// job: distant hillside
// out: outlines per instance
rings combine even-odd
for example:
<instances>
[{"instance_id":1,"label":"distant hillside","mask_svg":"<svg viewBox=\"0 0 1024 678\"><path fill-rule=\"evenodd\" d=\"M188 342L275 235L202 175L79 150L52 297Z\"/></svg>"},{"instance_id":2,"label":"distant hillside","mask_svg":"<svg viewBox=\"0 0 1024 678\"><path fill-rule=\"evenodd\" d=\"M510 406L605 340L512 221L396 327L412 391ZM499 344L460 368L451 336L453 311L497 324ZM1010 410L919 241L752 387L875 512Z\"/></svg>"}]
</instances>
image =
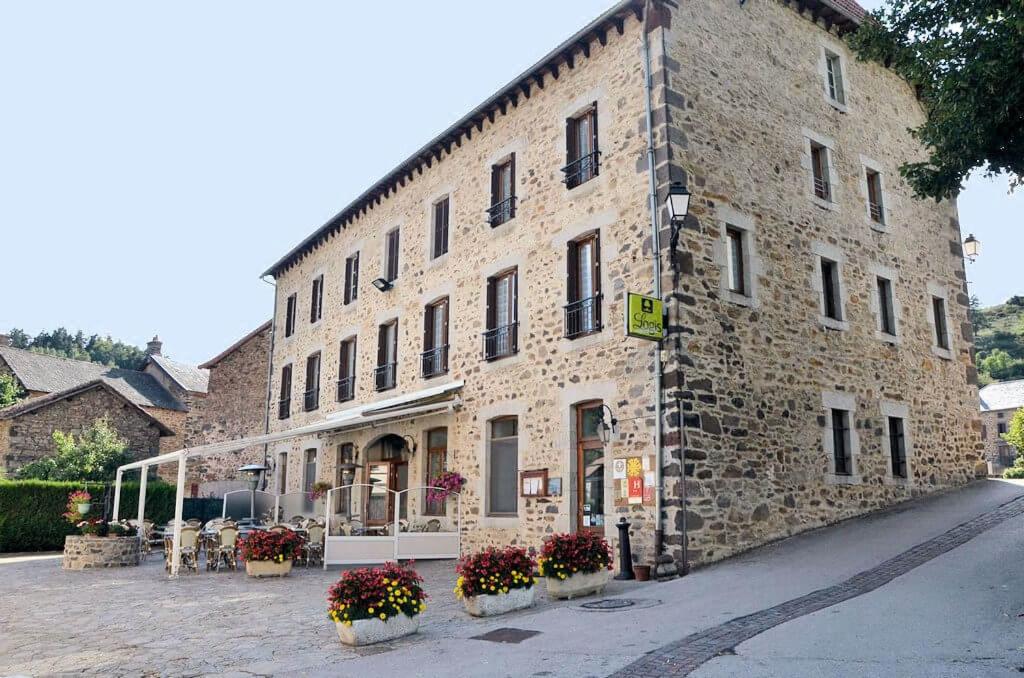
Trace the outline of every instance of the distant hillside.
<instances>
[{"instance_id":1,"label":"distant hillside","mask_svg":"<svg viewBox=\"0 0 1024 678\"><path fill-rule=\"evenodd\" d=\"M986 383L1024 378L1024 296L1014 296L1005 303L981 309L976 298L972 298L971 313L975 336L976 357L981 383Z\"/></svg>"},{"instance_id":2,"label":"distant hillside","mask_svg":"<svg viewBox=\"0 0 1024 678\"><path fill-rule=\"evenodd\" d=\"M146 355L145 350L113 339L109 336L103 337L96 335L87 336L80 330L73 334L61 327L51 332L40 332L34 339L18 328L10 329L9 336L13 347L56 356L86 361L129 369L139 369Z\"/></svg>"}]
</instances>

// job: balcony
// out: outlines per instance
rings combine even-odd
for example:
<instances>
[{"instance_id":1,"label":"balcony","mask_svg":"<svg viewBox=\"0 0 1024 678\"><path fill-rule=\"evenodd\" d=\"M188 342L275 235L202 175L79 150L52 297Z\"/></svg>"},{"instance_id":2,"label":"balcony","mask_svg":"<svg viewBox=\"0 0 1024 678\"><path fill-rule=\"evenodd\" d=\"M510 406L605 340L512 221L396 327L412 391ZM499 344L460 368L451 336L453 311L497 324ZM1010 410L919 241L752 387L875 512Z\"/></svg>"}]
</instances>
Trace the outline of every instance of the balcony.
<instances>
[{"instance_id":1,"label":"balcony","mask_svg":"<svg viewBox=\"0 0 1024 678\"><path fill-rule=\"evenodd\" d=\"M483 343L483 359L490 361L513 355L518 352L518 322L488 330L482 333Z\"/></svg>"},{"instance_id":2,"label":"balcony","mask_svg":"<svg viewBox=\"0 0 1024 678\"><path fill-rule=\"evenodd\" d=\"M319 405L319 389L316 388L305 391L304 396L304 410L308 412L318 409Z\"/></svg>"},{"instance_id":3,"label":"balcony","mask_svg":"<svg viewBox=\"0 0 1024 678\"><path fill-rule=\"evenodd\" d=\"M814 186L814 195L823 200L831 202L830 184L828 180L818 176L815 176L813 180Z\"/></svg>"},{"instance_id":4,"label":"balcony","mask_svg":"<svg viewBox=\"0 0 1024 678\"><path fill-rule=\"evenodd\" d=\"M396 384L396 363L389 363L376 367L374 371L375 387L376 391L383 391L395 388Z\"/></svg>"},{"instance_id":5,"label":"balcony","mask_svg":"<svg viewBox=\"0 0 1024 678\"><path fill-rule=\"evenodd\" d=\"M562 168L564 176L563 181L569 190L597 176L599 167L599 151L594 151L581 157Z\"/></svg>"},{"instance_id":6,"label":"balcony","mask_svg":"<svg viewBox=\"0 0 1024 678\"><path fill-rule=\"evenodd\" d=\"M488 208L487 212L488 216L488 222L492 228L500 225L512 219L515 215L516 196L512 195Z\"/></svg>"},{"instance_id":7,"label":"balcony","mask_svg":"<svg viewBox=\"0 0 1024 678\"><path fill-rule=\"evenodd\" d=\"M291 398L286 398L279 401L278 415L279 419L286 419L290 417Z\"/></svg>"},{"instance_id":8,"label":"balcony","mask_svg":"<svg viewBox=\"0 0 1024 678\"><path fill-rule=\"evenodd\" d=\"M353 375L337 380L337 402L344 402L354 399L355 389L355 376Z\"/></svg>"},{"instance_id":9,"label":"balcony","mask_svg":"<svg viewBox=\"0 0 1024 678\"><path fill-rule=\"evenodd\" d=\"M444 374L448 372L448 344L440 347L426 351L421 354L421 369L423 378L427 379Z\"/></svg>"},{"instance_id":10,"label":"balcony","mask_svg":"<svg viewBox=\"0 0 1024 678\"><path fill-rule=\"evenodd\" d=\"M571 339L602 330L600 313L602 294L597 295L567 304L564 308L565 316L565 337Z\"/></svg>"},{"instance_id":11,"label":"balcony","mask_svg":"<svg viewBox=\"0 0 1024 678\"><path fill-rule=\"evenodd\" d=\"M879 224L884 224L882 205L875 202L869 202L869 210L872 221Z\"/></svg>"}]
</instances>

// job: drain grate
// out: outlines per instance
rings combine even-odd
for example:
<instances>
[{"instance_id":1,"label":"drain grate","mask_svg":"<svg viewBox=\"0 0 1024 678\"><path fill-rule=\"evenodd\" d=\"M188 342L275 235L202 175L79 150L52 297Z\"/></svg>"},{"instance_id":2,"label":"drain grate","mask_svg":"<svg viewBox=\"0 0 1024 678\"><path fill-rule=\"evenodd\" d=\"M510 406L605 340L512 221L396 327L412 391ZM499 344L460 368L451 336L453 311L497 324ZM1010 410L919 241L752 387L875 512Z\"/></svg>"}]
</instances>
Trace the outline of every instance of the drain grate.
<instances>
[{"instance_id":1,"label":"drain grate","mask_svg":"<svg viewBox=\"0 0 1024 678\"><path fill-rule=\"evenodd\" d=\"M501 628L479 635L470 637L472 639L483 640L492 642L513 644L517 644L540 633L539 631L519 629L509 627Z\"/></svg>"},{"instance_id":2,"label":"drain grate","mask_svg":"<svg viewBox=\"0 0 1024 678\"><path fill-rule=\"evenodd\" d=\"M603 599L582 604L581 607L592 610L615 610L627 608L635 606L637 601L629 599Z\"/></svg>"}]
</instances>

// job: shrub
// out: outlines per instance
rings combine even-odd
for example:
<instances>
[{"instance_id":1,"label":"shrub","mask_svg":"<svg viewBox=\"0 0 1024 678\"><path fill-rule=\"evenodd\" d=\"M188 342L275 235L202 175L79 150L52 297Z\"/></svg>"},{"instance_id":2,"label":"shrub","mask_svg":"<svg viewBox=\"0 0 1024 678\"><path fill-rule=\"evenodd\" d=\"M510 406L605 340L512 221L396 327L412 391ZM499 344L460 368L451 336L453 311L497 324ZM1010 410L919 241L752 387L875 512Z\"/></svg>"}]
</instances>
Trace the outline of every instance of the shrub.
<instances>
[{"instance_id":1,"label":"shrub","mask_svg":"<svg viewBox=\"0 0 1024 678\"><path fill-rule=\"evenodd\" d=\"M508 593L510 589L529 588L536 582L532 574L537 563L527 552L525 548L509 546L502 549L490 547L480 552L467 556L460 561L455 570L459 575L454 592L458 598Z\"/></svg>"},{"instance_id":2,"label":"shrub","mask_svg":"<svg viewBox=\"0 0 1024 678\"><path fill-rule=\"evenodd\" d=\"M59 550L63 548L65 536L79 533L74 523L69 523L64 517L69 495L74 491L86 489L93 498L92 516L101 515L105 485L97 483L79 483L30 480L14 481L0 480L0 552ZM151 481L147 483L146 517L157 523L165 523L173 517L175 486L157 481ZM122 483L120 517L133 518L137 515L139 482Z\"/></svg>"},{"instance_id":3,"label":"shrub","mask_svg":"<svg viewBox=\"0 0 1024 678\"><path fill-rule=\"evenodd\" d=\"M610 546L604 538L594 533L587 531L574 534L561 533L552 535L544 543L539 561L539 571L541 575L551 578L565 579L575 573L593 573L605 569L611 569L612 556Z\"/></svg>"},{"instance_id":4,"label":"shrub","mask_svg":"<svg viewBox=\"0 0 1024 678\"><path fill-rule=\"evenodd\" d=\"M412 618L426 609L425 600L427 596L421 587L422 579L411 567L404 567L390 561L382 567L353 569L344 572L341 577L328 591L328 615L331 620L350 626L353 621L376 618L386 622L389 618L402 614Z\"/></svg>"},{"instance_id":5,"label":"shrub","mask_svg":"<svg viewBox=\"0 0 1024 678\"><path fill-rule=\"evenodd\" d=\"M1018 465L1016 464L1012 467L1008 468L1004 470L1002 477L1006 479L1024 479L1024 465Z\"/></svg>"},{"instance_id":6,"label":"shrub","mask_svg":"<svg viewBox=\"0 0 1024 678\"><path fill-rule=\"evenodd\" d=\"M128 443L105 418L98 418L76 438L73 434L66 434L61 431L54 431L52 436L56 452L55 456L48 456L26 464L17 471L17 478L60 481L108 481L113 480L118 467L131 460L127 451Z\"/></svg>"},{"instance_id":7,"label":"shrub","mask_svg":"<svg viewBox=\"0 0 1024 678\"><path fill-rule=\"evenodd\" d=\"M299 558L304 540L300 535L289 530L281 532L254 530L241 542L241 552L244 561L267 561L282 562Z\"/></svg>"}]
</instances>

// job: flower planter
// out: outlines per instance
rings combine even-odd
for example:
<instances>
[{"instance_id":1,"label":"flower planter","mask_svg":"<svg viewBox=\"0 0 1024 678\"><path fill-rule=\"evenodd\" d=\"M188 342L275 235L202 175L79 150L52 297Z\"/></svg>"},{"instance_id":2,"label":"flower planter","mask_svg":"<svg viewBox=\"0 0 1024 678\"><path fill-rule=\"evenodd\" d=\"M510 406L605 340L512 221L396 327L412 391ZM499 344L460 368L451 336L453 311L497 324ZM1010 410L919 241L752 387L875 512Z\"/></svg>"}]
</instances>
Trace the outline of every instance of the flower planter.
<instances>
[{"instance_id":1,"label":"flower planter","mask_svg":"<svg viewBox=\"0 0 1024 678\"><path fill-rule=\"evenodd\" d=\"M650 580L651 570L651 566L647 565L633 565L633 571L636 581L641 582L645 582Z\"/></svg>"},{"instance_id":2,"label":"flower planter","mask_svg":"<svg viewBox=\"0 0 1024 678\"><path fill-rule=\"evenodd\" d=\"M76 505L77 510L79 514L84 516L86 514L91 510L91 503L83 502Z\"/></svg>"},{"instance_id":3,"label":"flower planter","mask_svg":"<svg viewBox=\"0 0 1024 678\"><path fill-rule=\"evenodd\" d=\"M535 602L536 586L526 588L519 588L511 589L506 593L472 596L464 598L463 603L468 614L477 617L484 617L500 615L509 612L534 606Z\"/></svg>"},{"instance_id":4,"label":"flower planter","mask_svg":"<svg viewBox=\"0 0 1024 678\"><path fill-rule=\"evenodd\" d=\"M246 561L246 571L249 576L258 578L267 577L281 577L286 576L291 572L293 560L289 559L281 562L271 561Z\"/></svg>"},{"instance_id":5,"label":"flower planter","mask_svg":"<svg viewBox=\"0 0 1024 678\"><path fill-rule=\"evenodd\" d=\"M349 625L339 622L335 622L339 638L342 643L352 646L363 646L392 640L416 633L419 627L419 615L411 617L404 614L400 614L384 621L376 618L356 620Z\"/></svg>"},{"instance_id":6,"label":"flower planter","mask_svg":"<svg viewBox=\"0 0 1024 678\"><path fill-rule=\"evenodd\" d=\"M563 580L558 578L546 577L548 595L553 598L562 599L570 599L592 594L598 594L604 591L611 574L607 569L592 573L576 573Z\"/></svg>"}]
</instances>

